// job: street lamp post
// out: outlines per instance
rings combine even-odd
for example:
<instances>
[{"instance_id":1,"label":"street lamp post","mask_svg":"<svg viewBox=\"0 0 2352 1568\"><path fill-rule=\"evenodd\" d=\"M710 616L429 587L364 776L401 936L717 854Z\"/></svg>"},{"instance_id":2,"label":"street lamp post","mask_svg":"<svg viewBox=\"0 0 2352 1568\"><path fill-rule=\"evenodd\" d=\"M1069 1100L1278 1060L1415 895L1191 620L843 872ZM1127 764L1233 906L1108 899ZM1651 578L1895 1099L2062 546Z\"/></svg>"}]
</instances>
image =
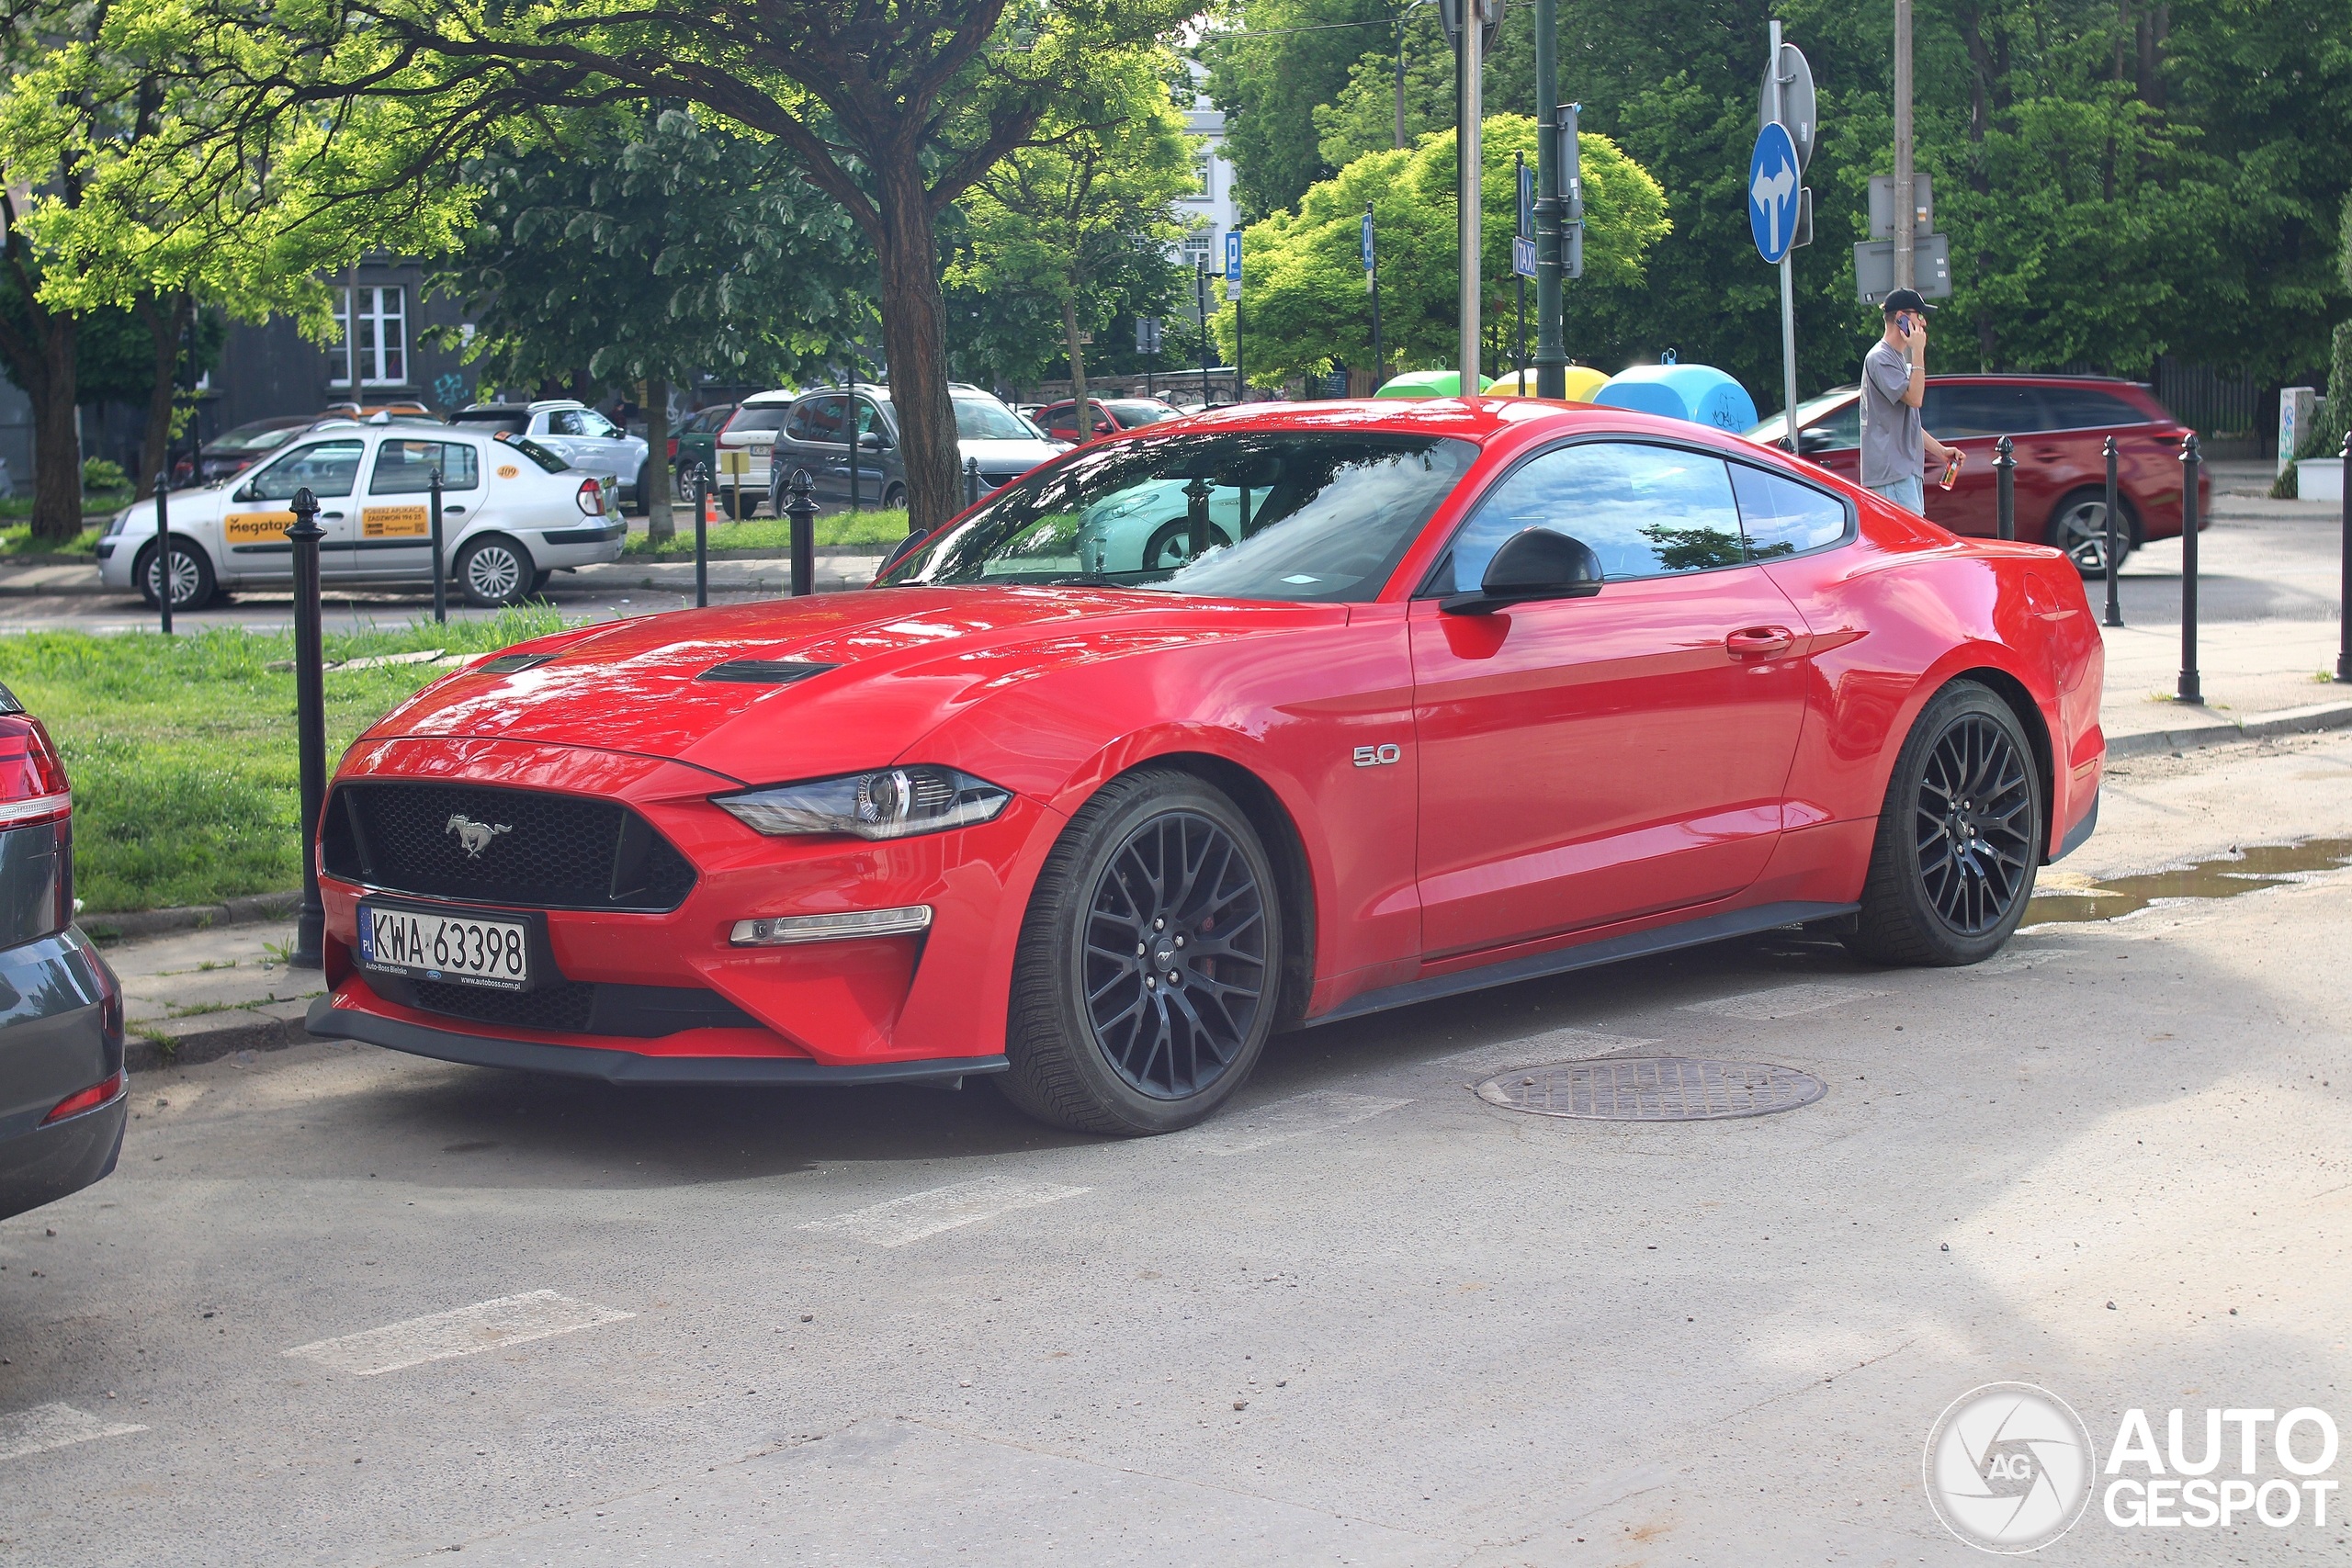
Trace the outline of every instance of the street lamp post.
<instances>
[{"instance_id":1,"label":"street lamp post","mask_svg":"<svg viewBox=\"0 0 2352 1568\"><path fill-rule=\"evenodd\" d=\"M1210 344L1207 314L1207 262L1204 258L1198 264L1196 276L1201 339L1201 388L1203 407L1206 408L1210 400Z\"/></svg>"},{"instance_id":2,"label":"street lamp post","mask_svg":"<svg viewBox=\"0 0 2352 1568\"><path fill-rule=\"evenodd\" d=\"M1557 0L1535 0L1535 30L1538 141L1535 216L1537 256L1537 341L1534 355L1539 398L1565 398L1565 371L1567 362L1563 332L1563 226L1556 70Z\"/></svg>"},{"instance_id":3,"label":"street lamp post","mask_svg":"<svg viewBox=\"0 0 2352 1568\"><path fill-rule=\"evenodd\" d=\"M1466 399L1478 396L1481 351L1482 260L1481 256L1484 4L1479 0L1463 0L1458 47L1458 100L1461 107L1457 125L1459 279L1459 395Z\"/></svg>"}]
</instances>

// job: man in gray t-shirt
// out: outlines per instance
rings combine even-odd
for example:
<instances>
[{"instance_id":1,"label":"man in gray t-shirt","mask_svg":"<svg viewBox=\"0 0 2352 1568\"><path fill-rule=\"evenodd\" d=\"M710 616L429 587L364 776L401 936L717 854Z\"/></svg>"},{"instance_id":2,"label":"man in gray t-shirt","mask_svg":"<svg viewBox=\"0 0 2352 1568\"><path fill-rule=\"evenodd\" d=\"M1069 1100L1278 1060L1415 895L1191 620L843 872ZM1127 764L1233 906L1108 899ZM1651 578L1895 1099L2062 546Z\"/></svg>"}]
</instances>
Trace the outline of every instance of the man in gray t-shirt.
<instances>
[{"instance_id":1,"label":"man in gray t-shirt","mask_svg":"<svg viewBox=\"0 0 2352 1568\"><path fill-rule=\"evenodd\" d=\"M1928 339L1924 320L1928 306L1916 289L1897 289L1884 301L1885 333L1864 358L1860 397L1860 483L1914 513L1924 514L1924 459L1930 457L1940 465L1956 454L1925 431L1921 416L1926 380L1924 364Z\"/></svg>"}]
</instances>

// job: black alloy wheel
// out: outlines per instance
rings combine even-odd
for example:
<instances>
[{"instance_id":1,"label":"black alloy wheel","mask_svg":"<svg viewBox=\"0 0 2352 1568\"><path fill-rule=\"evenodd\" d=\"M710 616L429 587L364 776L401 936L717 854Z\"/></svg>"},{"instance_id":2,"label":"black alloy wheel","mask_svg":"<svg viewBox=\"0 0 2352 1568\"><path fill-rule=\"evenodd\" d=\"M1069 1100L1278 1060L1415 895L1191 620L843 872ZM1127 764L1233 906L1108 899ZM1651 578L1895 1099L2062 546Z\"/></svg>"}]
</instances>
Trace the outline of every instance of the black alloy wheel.
<instances>
[{"instance_id":1,"label":"black alloy wheel","mask_svg":"<svg viewBox=\"0 0 2352 1568\"><path fill-rule=\"evenodd\" d=\"M2103 491L2084 491L2066 497L2056 509L2045 535L2046 543L2064 551L2081 576L2086 580L2103 580L2106 574L2106 504ZM2133 548L2128 517L2119 519L2119 553L2127 558Z\"/></svg>"},{"instance_id":2,"label":"black alloy wheel","mask_svg":"<svg viewBox=\"0 0 2352 1568\"><path fill-rule=\"evenodd\" d=\"M1177 518L1162 525L1151 535L1145 549L1141 570L1174 570L1190 564L1193 558L1191 522L1189 518ZM1208 547L1214 549L1229 547L1232 541L1224 531L1213 525L1208 529Z\"/></svg>"},{"instance_id":3,"label":"black alloy wheel","mask_svg":"<svg viewBox=\"0 0 2352 1568\"><path fill-rule=\"evenodd\" d=\"M1953 965L1975 963L1999 949L2023 917L2041 858L2045 829L2041 781L2034 753L2015 713L1995 693L1973 682L1957 681L1936 695L1907 737L1890 782L1855 931L1847 944L1860 957L1886 964Z\"/></svg>"},{"instance_id":4,"label":"black alloy wheel","mask_svg":"<svg viewBox=\"0 0 2352 1568\"><path fill-rule=\"evenodd\" d=\"M1012 1070L996 1081L1013 1102L1040 1119L1080 1130L1128 1136L1173 1131L1206 1117L1247 1078L1272 1029L1281 975L1281 908L1271 864L1252 826L1227 796L1192 774L1150 770L1113 781L1073 818L1038 879L1016 959L1008 1051Z\"/></svg>"},{"instance_id":5,"label":"black alloy wheel","mask_svg":"<svg viewBox=\"0 0 2352 1568\"><path fill-rule=\"evenodd\" d=\"M175 536L171 546L171 604L175 612L198 610L211 603L218 585L211 567L203 550L192 542ZM143 600L151 608L160 608L163 574L158 558L160 552L152 543L137 565L137 579Z\"/></svg>"}]
</instances>

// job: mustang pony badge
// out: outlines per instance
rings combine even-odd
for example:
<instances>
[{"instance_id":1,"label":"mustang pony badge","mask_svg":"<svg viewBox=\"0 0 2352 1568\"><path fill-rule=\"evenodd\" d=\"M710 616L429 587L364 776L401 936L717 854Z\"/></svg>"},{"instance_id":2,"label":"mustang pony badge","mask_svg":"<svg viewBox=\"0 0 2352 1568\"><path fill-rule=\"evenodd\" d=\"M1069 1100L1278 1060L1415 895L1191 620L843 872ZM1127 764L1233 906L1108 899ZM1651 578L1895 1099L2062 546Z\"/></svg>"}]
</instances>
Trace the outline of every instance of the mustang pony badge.
<instances>
[{"instance_id":1,"label":"mustang pony badge","mask_svg":"<svg viewBox=\"0 0 2352 1568\"><path fill-rule=\"evenodd\" d=\"M495 836L511 832L511 825L495 825L475 821L461 813L449 818L444 831L457 834L459 844L469 859L476 858L490 846Z\"/></svg>"}]
</instances>

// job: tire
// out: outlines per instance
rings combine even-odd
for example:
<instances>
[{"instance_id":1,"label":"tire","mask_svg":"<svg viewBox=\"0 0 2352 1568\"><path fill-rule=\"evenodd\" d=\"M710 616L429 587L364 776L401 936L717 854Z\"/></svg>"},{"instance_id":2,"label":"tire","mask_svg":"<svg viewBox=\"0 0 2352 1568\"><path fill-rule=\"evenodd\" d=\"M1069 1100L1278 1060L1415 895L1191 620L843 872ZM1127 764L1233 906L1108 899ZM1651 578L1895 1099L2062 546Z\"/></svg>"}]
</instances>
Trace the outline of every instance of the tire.
<instances>
[{"instance_id":1,"label":"tire","mask_svg":"<svg viewBox=\"0 0 2352 1568\"><path fill-rule=\"evenodd\" d=\"M885 489L880 503L882 510L903 510L907 504L907 491L903 485L893 483Z\"/></svg>"},{"instance_id":2,"label":"tire","mask_svg":"<svg viewBox=\"0 0 2352 1568\"><path fill-rule=\"evenodd\" d=\"M1955 966L1978 963L2003 946L2026 911L2045 843L2045 808L2032 746L2014 713L1996 694L1974 682L1956 680L1929 701L1898 754L1880 818L1860 912L1845 944L1857 957L1881 965Z\"/></svg>"},{"instance_id":3,"label":"tire","mask_svg":"<svg viewBox=\"0 0 2352 1568\"><path fill-rule=\"evenodd\" d=\"M2044 542L2064 551L2083 579L2103 581L2106 574L2105 553L2105 491L2100 489L2078 491L2064 497L2053 511L2043 533ZM2134 547L2127 508L2119 529L2121 552L2126 560Z\"/></svg>"},{"instance_id":4,"label":"tire","mask_svg":"<svg viewBox=\"0 0 2352 1568\"><path fill-rule=\"evenodd\" d=\"M1191 561L1191 525L1189 518L1176 518L1160 525L1148 538L1139 570L1176 570ZM1212 548L1230 547L1232 540L1223 530L1212 525L1209 530Z\"/></svg>"},{"instance_id":5,"label":"tire","mask_svg":"<svg viewBox=\"0 0 2352 1568\"><path fill-rule=\"evenodd\" d=\"M526 547L509 536L492 535L469 542L459 553L455 562L455 579L468 604L477 608L494 609L519 604L531 594L538 572Z\"/></svg>"},{"instance_id":6,"label":"tire","mask_svg":"<svg viewBox=\"0 0 2352 1568\"><path fill-rule=\"evenodd\" d=\"M1146 769L1112 781L1074 816L1047 858L1024 917L1014 960L1007 1043L1011 1069L994 1080L1012 1104L1044 1122L1080 1131L1123 1136L1159 1134L1193 1125L1214 1112L1248 1079L1273 1027L1282 970L1281 909L1271 863L1249 821L1226 795L1188 773Z\"/></svg>"},{"instance_id":7,"label":"tire","mask_svg":"<svg viewBox=\"0 0 2352 1568\"><path fill-rule=\"evenodd\" d=\"M173 590L172 608L175 614L202 609L213 600L217 591L217 581L207 553L191 540L175 535L172 542ZM151 608L160 608L161 571L157 569L157 547L152 543L141 556L133 570L144 603Z\"/></svg>"},{"instance_id":8,"label":"tire","mask_svg":"<svg viewBox=\"0 0 2352 1568\"><path fill-rule=\"evenodd\" d=\"M633 482L632 501L624 510L624 514L649 514L650 479L651 463L650 458L639 467Z\"/></svg>"},{"instance_id":9,"label":"tire","mask_svg":"<svg viewBox=\"0 0 2352 1568\"><path fill-rule=\"evenodd\" d=\"M541 568L535 573L530 589L530 596L537 597L543 593L553 574L553 570Z\"/></svg>"}]
</instances>

